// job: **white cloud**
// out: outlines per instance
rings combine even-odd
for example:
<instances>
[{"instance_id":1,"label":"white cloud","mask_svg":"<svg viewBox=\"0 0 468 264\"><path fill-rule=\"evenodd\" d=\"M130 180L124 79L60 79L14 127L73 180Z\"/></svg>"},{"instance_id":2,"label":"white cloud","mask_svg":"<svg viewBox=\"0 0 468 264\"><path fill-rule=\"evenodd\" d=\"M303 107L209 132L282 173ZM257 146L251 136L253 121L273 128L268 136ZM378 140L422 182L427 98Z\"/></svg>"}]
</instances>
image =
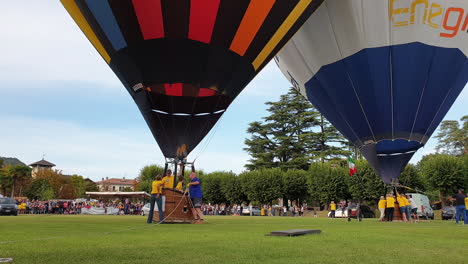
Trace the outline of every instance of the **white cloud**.
<instances>
[{"instance_id":1,"label":"white cloud","mask_svg":"<svg viewBox=\"0 0 468 264\"><path fill-rule=\"evenodd\" d=\"M81 80L96 81L113 84L119 84L118 80L110 69L73 21L58 0L16 0L14 1L0 1L0 8L1 12L0 21L2 27L0 37L0 49L2 53L0 68L0 80Z\"/></svg>"},{"instance_id":2,"label":"white cloud","mask_svg":"<svg viewBox=\"0 0 468 264\"><path fill-rule=\"evenodd\" d=\"M41 159L43 154L46 153L46 159L56 164L57 168L68 174L80 174L86 177L90 177L96 180L102 177L121 177L126 176L130 178L136 177L139 171L144 165L156 163L163 164L163 158L158 150L157 146L148 130L102 130L81 126L68 122L36 119L23 117L12 117L0 116L0 121L2 128L0 136L0 156L14 156L27 163L31 163Z\"/></svg>"},{"instance_id":3,"label":"white cloud","mask_svg":"<svg viewBox=\"0 0 468 264\"><path fill-rule=\"evenodd\" d=\"M79 174L94 180L99 180L103 177L120 177L135 178L143 166L151 164L164 165L164 159L157 145L148 129L144 126L132 130L104 129L99 129L81 126L71 122L48 120L15 116L0 116L0 122L2 126L0 137L0 156L16 157L28 164L40 160L45 153L47 160L57 165L56 169L62 170L66 174ZM244 165L249 157L244 153L229 153L214 150L206 151L198 149L189 158L193 160L197 155L196 167L208 172L223 170L239 173L244 170ZM217 149L213 145L211 149Z\"/></svg>"}]
</instances>

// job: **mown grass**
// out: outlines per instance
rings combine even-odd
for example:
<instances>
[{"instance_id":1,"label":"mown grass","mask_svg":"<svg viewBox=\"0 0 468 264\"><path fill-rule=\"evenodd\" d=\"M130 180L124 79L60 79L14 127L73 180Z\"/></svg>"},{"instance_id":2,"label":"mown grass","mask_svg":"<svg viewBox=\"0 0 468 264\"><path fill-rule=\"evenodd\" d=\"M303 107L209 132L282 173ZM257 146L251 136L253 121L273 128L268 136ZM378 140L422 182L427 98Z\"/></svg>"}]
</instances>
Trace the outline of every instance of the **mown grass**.
<instances>
[{"instance_id":1,"label":"mown grass","mask_svg":"<svg viewBox=\"0 0 468 264\"><path fill-rule=\"evenodd\" d=\"M14 257L14 263L183 263L385 263L468 263L468 226L457 225L453 222L436 221L416 224L394 223L380 223L373 219L366 219L362 222L353 221L349 223L342 219L274 217L207 217L206 223L201 225L146 225L144 216L58 216L34 216L0 217L0 257ZM272 231L287 229L322 229L322 234L299 237L273 237L264 235ZM5 241L18 241L13 243L1 243ZM51 238L47 240L33 240L41 238ZM139 228L124 231L129 228Z\"/></svg>"}]
</instances>

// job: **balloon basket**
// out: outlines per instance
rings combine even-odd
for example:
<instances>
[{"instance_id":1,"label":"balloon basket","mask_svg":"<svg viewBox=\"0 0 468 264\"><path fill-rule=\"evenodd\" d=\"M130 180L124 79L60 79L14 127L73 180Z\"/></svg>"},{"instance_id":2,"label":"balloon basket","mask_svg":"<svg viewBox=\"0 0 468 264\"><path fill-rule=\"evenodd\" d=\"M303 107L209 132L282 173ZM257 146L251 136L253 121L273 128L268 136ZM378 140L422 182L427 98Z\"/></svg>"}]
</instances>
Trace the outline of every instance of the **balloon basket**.
<instances>
[{"instance_id":1,"label":"balloon basket","mask_svg":"<svg viewBox=\"0 0 468 264\"><path fill-rule=\"evenodd\" d=\"M195 224L203 223L203 221L196 221L193 216L192 211L192 207L190 202L189 197L182 192L174 189L163 189L163 194L165 197L164 223L171 224ZM159 215L155 212L153 219L154 222L160 222Z\"/></svg>"},{"instance_id":2,"label":"balloon basket","mask_svg":"<svg viewBox=\"0 0 468 264\"><path fill-rule=\"evenodd\" d=\"M399 209L399 206L395 201L394 208L393 221L400 222L404 221L403 220L402 214L401 213ZM387 221L386 218L387 217L384 217L384 221Z\"/></svg>"}]
</instances>

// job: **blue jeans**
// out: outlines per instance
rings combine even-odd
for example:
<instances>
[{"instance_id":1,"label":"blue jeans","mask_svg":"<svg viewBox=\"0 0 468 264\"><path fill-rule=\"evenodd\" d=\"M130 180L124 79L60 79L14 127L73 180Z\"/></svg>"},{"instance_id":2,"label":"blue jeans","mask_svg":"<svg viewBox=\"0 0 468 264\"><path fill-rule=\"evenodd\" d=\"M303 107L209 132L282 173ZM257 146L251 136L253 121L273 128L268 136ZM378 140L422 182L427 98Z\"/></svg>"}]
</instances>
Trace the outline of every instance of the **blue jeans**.
<instances>
[{"instance_id":1,"label":"blue jeans","mask_svg":"<svg viewBox=\"0 0 468 264\"><path fill-rule=\"evenodd\" d=\"M408 221L409 220L411 219L411 211L412 207L409 205L407 206L406 207L406 212Z\"/></svg>"},{"instance_id":2,"label":"blue jeans","mask_svg":"<svg viewBox=\"0 0 468 264\"><path fill-rule=\"evenodd\" d=\"M463 215L464 223L464 224L468 224L467 213L466 214L466 209L464 205L457 205L456 208L456 221L457 225L460 219L460 216Z\"/></svg>"},{"instance_id":3,"label":"blue jeans","mask_svg":"<svg viewBox=\"0 0 468 264\"><path fill-rule=\"evenodd\" d=\"M164 218L164 213L162 209L162 201L163 199L161 194L158 199L157 194L151 194L150 207L150 209L147 221L148 224L151 224L153 220L153 218L155 203L157 204L159 212L159 221L161 222Z\"/></svg>"}]
</instances>

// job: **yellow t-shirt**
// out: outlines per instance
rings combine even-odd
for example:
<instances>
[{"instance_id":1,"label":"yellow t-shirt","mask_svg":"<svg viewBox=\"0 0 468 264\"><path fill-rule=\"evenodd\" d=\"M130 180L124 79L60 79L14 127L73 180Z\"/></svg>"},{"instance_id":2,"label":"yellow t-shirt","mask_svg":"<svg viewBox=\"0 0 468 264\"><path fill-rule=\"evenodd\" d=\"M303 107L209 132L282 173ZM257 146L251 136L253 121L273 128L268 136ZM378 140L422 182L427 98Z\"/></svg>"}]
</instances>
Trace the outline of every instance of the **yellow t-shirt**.
<instances>
[{"instance_id":1,"label":"yellow t-shirt","mask_svg":"<svg viewBox=\"0 0 468 264\"><path fill-rule=\"evenodd\" d=\"M406 204L403 197L401 196L397 196L397 200L399 207L403 207L407 205Z\"/></svg>"},{"instance_id":2,"label":"yellow t-shirt","mask_svg":"<svg viewBox=\"0 0 468 264\"><path fill-rule=\"evenodd\" d=\"M468 209L468 197L466 197L464 201L465 201L465 208Z\"/></svg>"},{"instance_id":3,"label":"yellow t-shirt","mask_svg":"<svg viewBox=\"0 0 468 264\"><path fill-rule=\"evenodd\" d=\"M387 201L385 200L380 200L378 204L378 208L381 209L385 209L386 207Z\"/></svg>"},{"instance_id":4,"label":"yellow t-shirt","mask_svg":"<svg viewBox=\"0 0 468 264\"><path fill-rule=\"evenodd\" d=\"M332 211L336 210L336 204L335 203L331 203L330 206L330 210L332 210Z\"/></svg>"},{"instance_id":5,"label":"yellow t-shirt","mask_svg":"<svg viewBox=\"0 0 468 264\"><path fill-rule=\"evenodd\" d=\"M163 180L163 188L168 188L172 189L174 185L174 178L175 178L172 174L171 176L167 176L163 177L162 182Z\"/></svg>"},{"instance_id":6,"label":"yellow t-shirt","mask_svg":"<svg viewBox=\"0 0 468 264\"><path fill-rule=\"evenodd\" d=\"M162 181L153 181L152 184L152 189L151 194L161 194L162 192L162 185L163 185Z\"/></svg>"},{"instance_id":7,"label":"yellow t-shirt","mask_svg":"<svg viewBox=\"0 0 468 264\"><path fill-rule=\"evenodd\" d=\"M176 187L177 190L182 191L183 183L184 182L178 182L178 183Z\"/></svg>"},{"instance_id":8,"label":"yellow t-shirt","mask_svg":"<svg viewBox=\"0 0 468 264\"><path fill-rule=\"evenodd\" d=\"M405 206L409 206L410 204L410 203L406 197L404 195L402 198L405 204Z\"/></svg>"},{"instance_id":9,"label":"yellow t-shirt","mask_svg":"<svg viewBox=\"0 0 468 264\"><path fill-rule=\"evenodd\" d=\"M386 201L387 208L394 208L395 199L392 197L388 197L387 196Z\"/></svg>"}]
</instances>

